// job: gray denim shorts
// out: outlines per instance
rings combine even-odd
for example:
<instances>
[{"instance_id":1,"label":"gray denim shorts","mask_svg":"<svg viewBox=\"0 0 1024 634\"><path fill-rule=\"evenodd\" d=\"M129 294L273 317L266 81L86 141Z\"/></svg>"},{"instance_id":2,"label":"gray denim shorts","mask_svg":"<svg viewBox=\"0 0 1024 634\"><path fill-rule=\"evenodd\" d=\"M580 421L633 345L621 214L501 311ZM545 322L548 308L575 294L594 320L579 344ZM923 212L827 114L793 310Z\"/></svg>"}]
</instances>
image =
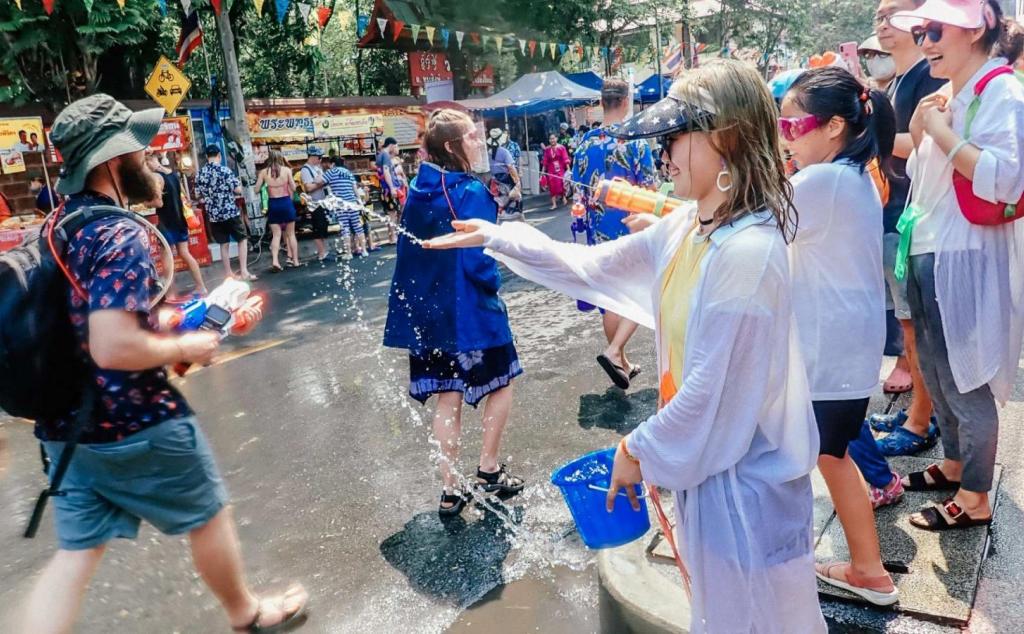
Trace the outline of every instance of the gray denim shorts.
<instances>
[{"instance_id":1,"label":"gray denim shorts","mask_svg":"<svg viewBox=\"0 0 1024 634\"><path fill-rule=\"evenodd\" d=\"M194 417L186 417L166 421L116 442L78 445L61 486L66 495L52 498L55 514L55 524L60 548L66 550L84 550L104 544L114 538L136 538L141 520L145 520L162 532L171 535L183 534L206 524L227 503L228 497L208 444ZM54 469L65 443L48 441L42 443Z\"/></svg>"},{"instance_id":2,"label":"gray denim shorts","mask_svg":"<svg viewBox=\"0 0 1024 634\"><path fill-rule=\"evenodd\" d=\"M887 291L886 295L886 309L895 311L896 318L900 320L911 320L911 311L907 296L906 279L900 281L895 278L894 268L900 239L900 233L885 233L883 237L883 268Z\"/></svg>"}]
</instances>

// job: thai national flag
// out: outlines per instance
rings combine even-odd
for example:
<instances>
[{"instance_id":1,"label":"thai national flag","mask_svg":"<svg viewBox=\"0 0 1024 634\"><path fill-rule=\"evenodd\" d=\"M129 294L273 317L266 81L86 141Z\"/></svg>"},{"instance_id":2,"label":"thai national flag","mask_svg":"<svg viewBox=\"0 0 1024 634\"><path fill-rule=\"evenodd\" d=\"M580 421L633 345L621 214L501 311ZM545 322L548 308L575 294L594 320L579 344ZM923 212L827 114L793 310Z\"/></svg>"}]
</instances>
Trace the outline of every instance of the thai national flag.
<instances>
[{"instance_id":1,"label":"thai national flag","mask_svg":"<svg viewBox=\"0 0 1024 634\"><path fill-rule=\"evenodd\" d=\"M193 9L185 15L182 25L179 39L176 48L176 54L178 55L177 66L183 68L194 49L201 45L202 41L202 31L197 10Z\"/></svg>"},{"instance_id":2,"label":"thai national flag","mask_svg":"<svg viewBox=\"0 0 1024 634\"><path fill-rule=\"evenodd\" d=\"M667 75L674 74L683 61L682 45L678 43L666 48L666 54L661 63L662 69L662 73Z\"/></svg>"}]
</instances>

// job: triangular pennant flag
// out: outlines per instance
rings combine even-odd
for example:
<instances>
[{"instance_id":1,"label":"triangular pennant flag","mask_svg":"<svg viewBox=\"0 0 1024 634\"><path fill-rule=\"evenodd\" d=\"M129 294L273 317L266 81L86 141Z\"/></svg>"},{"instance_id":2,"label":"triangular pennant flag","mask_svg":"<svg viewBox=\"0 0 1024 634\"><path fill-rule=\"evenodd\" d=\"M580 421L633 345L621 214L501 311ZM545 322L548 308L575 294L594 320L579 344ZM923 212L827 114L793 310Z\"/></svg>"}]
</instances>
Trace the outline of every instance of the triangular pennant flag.
<instances>
[{"instance_id":1,"label":"triangular pennant flag","mask_svg":"<svg viewBox=\"0 0 1024 634\"><path fill-rule=\"evenodd\" d=\"M609 47L604 47L602 50L603 55L607 58L610 54L610 50Z\"/></svg>"},{"instance_id":2,"label":"triangular pennant flag","mask_svg":"<svg viewBox=\"0 0 1024 634\"><path fill-rule=\"evenodd\" d=\"M442 40L444 48L448 48L450 39L450 30L446 28L441 28L440 33Z\"/></svg>"},{"instance_id":3,"label":"triangular pennant flag","mask_svg":"<svg viewBox=\"0 0 1024 634\"><path fill-rule=\"evenodd\" d=\"M275 0L275 5L277 13L277 17L279 24L283 24L289 8L290 0Z\"/></svg>"},{"instance_id":4,"label":"triangular pennant flag","mask_svg":"<svg viewBox=\"0 0 1024 634\"><path fill-rule=\"evenodd\" d=\"M563 43L558 43L558 45L559 57L564 56L566 52L568 49L568 45Z\"/></svg>"},{"instance_id":5,"label":"triangular pennant flag","mask_svg":"<svg viewBox=\"0 0 1024 634\"><path fill-rule=\"evenodd\" d=\"M158 8L160 12L161 16L166 17L167 13L167 9L166 0L158 0Z\"/></svg>"},{"instance_id":6,"label":"triangular pennant flag","mask_svg":"<svg viewBox=\"0 0 1024 634\"><path fill-rule=\"evenodd\" d=\"M479 34L475 32L471 32L470 35L471 42L476 45L479 45L481 41L480 34Z\"/></svg>"},{"instance_id":7,"label":"triangular pennant flag","mask_svg":"<svg viewBox=\"0 0 1024 634\"><path fill-rule=\"evenodd\" d=\"M531 57L535 56L535 50L537 45L537 41L531 40L528 42L528 46L530 53Z\"/></svg>"},{"instance_id":8,"label":"triangular pennant flag","mask_svg":"<svg viewBox=\"0 0 1024 634\"><path fill-rule=\"evenodd\" d=\"M181 4L184 10L184 14L187 16L192 12L191 5L191 0L181 0ZM91 7L91 2L90 5Z\"/></svg>"},{"instance_id":9,"label":"triangular pennant flag","mask_svg":"<svg viewBox=\"0 0 1024 634\"><path fill-rule=\"evenodd\" d=\"M388 21L386 18L377 18L376 20L378 27L380 36L383 38L384 34L385 34Z\"/></svg>"},{"instance_id":10,"label":"triangular pennant flag","mask_svg":"<svg viewBox=\"0 0 1024 634\"><path fill-rule=\"evenodd\" d=\"M416 43L421 27L419 24L410 24L411 34L412 40L414 44Z\"/></svg>"},{"instance_id":11,"label":"triangular pennant flag","mask_svg":"<svg viewBox=\"0 0 1024 634\"><path fill-rule=\"evenodd\" d=\"M556 43L551 42L553 43L549 43L549 49L552 59L555 59L555 55L557 46Z\"/></svg>"},{"instance_id":12,"label":"triangular pennant flag","mask_svg":"<svg viewBox=\"0 0 1024 634\"><path fill-rule=\"evenodd\" d=\"M397 19L392 21L394 31L393 34L393 41L397 42L400 37L405 24L403 21Z\"/></svg>"},{"instance_id":13,"label":"triangular pennant flag","mask_svg":"<svg viewBox=\"0 0 1024 634\"><path fill-rule=\"evenodd\" d=\"M521 51L521 53L525 58L526 52L526 40L524 39L518 39Z\"/></svg>"},{"instance_id":14,"label":"triangular pennant flag","mask_svg":"<svg viewBox=\"0 0 1024 634\"><path fill-rule=\"evenodd\" d=\"M455 31L458 48L461 50L465 33L461 31Z\"/></svg>"},{"instance_id":15,"label":"triangular pennant flag","mask_svg":"<svg viewBox=\"0 0 1024 634\"><path fill-rule=\"evenodd\" d=\"M43 7L47 15L52 15L54 8L54 0L42 0ZM123 9L123 3L122 6Z\"/></svg>"},{"instance_id":16,"label":"triangular pennant flag","mask_svg":"<svg viewBox=\"0 0 1024 634\"><path fill-rule=\"evenodd\" d=\"M431 46L433 46L436 29L436 27L430 26L423 27L426 31L427 39Z\"/></svg>"},{"instance_id":17,"label":"triangular pennant flag","mask_svg":"<svg viewBox=\"0 0 1024 634\"><path fill-rule=\"evenodd\" d=\"M369 23L369 16L365 15L359 15L356 20L357 26L357 35L360 39L366 34Z\"/></svg>"},{"instance_id":18,"label":"triangular pennant flag","mask_svg":"<svg viewBox=\"0 0 1024 634\"><path fill-rule=\"evenodd\" d=\"M94 0L83 0L83 3L88 14L86 15L91 14L91 10L93 5ZM19 1L19 7L20 5L20 0Z\"/></svg>"},{"instance_id":19,"label":"triangular pennant flag","mask_svg":"<svg viewBox=\"0 0 1024 634\"><path fill-rule=\"evenodd\" d=\"M264 0L253 0L257 13L258 16L261 16L263 10Z\"/></svg>"},{"instance_id":20,"label":"triangular pennant flag","mask_svg":"<svg viewBox=\"0 0 1024 634\"><path fill-rule=\"evenodd\" d=\"M325 6L317 7L317 15L318 23L321 29L325 28L330 19L332 15L332 12L330 8Z\"/></svg>"},{"instance_id":21,"label":"triangular pennant flag","mask_svg":"<svg viewBox=\"0 0 1024 634\"><path fill-rule=\"evenodd\" d=\"M486 34L483 34L481 38L482 46L486 49L487 42L490 36Z\"/></svg>"},{"instance_id":22,"label":"triangular pennant flag","mask_svg":"<svg viewBox=\"0 0 1024 634\"><path fill-rule=\"evenodd\" d=\"M593 46L591 50L592 56L592 58L596 60L600 55L600 47L596 46Z\"/></svg>"},{"instance_id":23,"label":"triangular pennant flag","mask_svg":"<svg viewBox=\"0 0 1024 634\"><path fill-rule=\"evenodd\" d=\"M22 10L21 0L14 0L14 1L17 6L19 10ZM87 11L89 10L88 8Z\"/></svg>"},{"instance_id":24,"label":"triangular pennant flag","mask_svg":"<svg viewBox=\"0 0 1024 634\"><path fill-rule=\"evenodd\" d=\"M299 10L303 20L303 25L308 25L308 18L312 7L310 4L303 2L298 2ZM221 0L212 0L210 1L219 4Z\"/></svg>"},{"instance_id":25,"label":"triangular pennant flag","mask_svg":"<svg viewBox=\"0 0 1024 634\"><path fill-rule=\"evenodd\" d=\"M215 14L219 16L221 12L221 4L222 0L211 0L211 5L213 6ZM123 0L119 0L119 4L121 4L123 9Z\"/></svg>"},{"instance_id":26,"label":"triangular pennant flag","mask_svg":"<svg viewBox=\"0 0 1024 634\"><path fill-rule=\"evenodd\" d=\"M500 35L496 35L494 36L496 51L499 53L501 53L504 37Z\"/></svg>"}]
</instances>

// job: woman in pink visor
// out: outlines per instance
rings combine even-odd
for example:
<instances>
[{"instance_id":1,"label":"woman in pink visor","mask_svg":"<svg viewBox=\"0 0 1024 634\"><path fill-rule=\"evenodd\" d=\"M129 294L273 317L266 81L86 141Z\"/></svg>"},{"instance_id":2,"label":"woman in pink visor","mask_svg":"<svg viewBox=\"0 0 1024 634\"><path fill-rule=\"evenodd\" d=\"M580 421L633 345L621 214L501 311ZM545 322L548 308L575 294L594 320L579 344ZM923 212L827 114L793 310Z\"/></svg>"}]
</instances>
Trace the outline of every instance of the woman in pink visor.
<instances>
[{"instance_id":1,"label":"woman in pink visor","mask_svg":"<svg viewBox=\"0 0 1024 634\"><path fill-rule=\"evenodd\" d=\"M999 220L994 224L973 224L967 218L978 205L1016 203L1024 190L1024 85L1007 69L1007 60L989 56L1006 31L999 6L994 0L927 0L918 10L893 14L891 26L912 33L928 62L932 77L950 80L944 88L920 102L909 127L916 147L907 164L913 185L910 203L900 220L901 244L895 272L907 278L909 302L917 333L921 370L936 409L945 459L903 479L906 490L943 492L939 500L911 516L911 524L925 530L955 529L992 523L992 506L988 495L992 486L998 434L997 402L1003 405L1010 395L1019 362L1024 324L1024 223ZM954 175L967 180L954 190Z\"/></svg>"}]
</instances>

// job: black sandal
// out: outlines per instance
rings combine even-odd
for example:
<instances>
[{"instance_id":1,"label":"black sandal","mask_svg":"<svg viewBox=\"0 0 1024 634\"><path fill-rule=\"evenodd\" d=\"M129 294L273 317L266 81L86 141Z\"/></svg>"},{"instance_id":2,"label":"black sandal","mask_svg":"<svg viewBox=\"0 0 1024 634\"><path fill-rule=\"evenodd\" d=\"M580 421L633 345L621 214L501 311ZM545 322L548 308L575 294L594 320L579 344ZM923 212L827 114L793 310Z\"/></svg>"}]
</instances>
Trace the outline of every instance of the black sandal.
<instances>
[{"instance_id":1,"label":"black sandal","mask_svg":"<svg viewBox=\"0 0 1024 634\"><path fill-rule=\"evenodd\" d=\"M247 625L243 626L232 626L232 630L236 632L243 632L251 634L268 634L282 631L289 628L294 625L305 616L305 611L308 601L308 596L307 600L302 602L296 610L290 614L286 612L284 617L281 622L271 625L265 626L261 626L259 622L262 617L262 611L263 599L257 599L258 603L255 615L251 622ZM287 593L281 597L283 601Z\"/></svg>"},{"instance_id":2,"label":"black sandal","mask_svg":"<svg viewBox=\"0 0 1024 634\"><path fill-rule=\"evenodd\" d=\"M450 495L442 491L439 505L438 512L441 517L452 517L460 514L467 502L465 493L456 489L456 492Z\"/></svg>"},{"instance_id":3,"label":"black sandal","mask_svg":"<svg viewBox=\"0 0 1024 634\"><path fill-rule=\"evenodd\" d=\"M912 472L907 475L908 483L903 486L906 491L957 491L960 487L960 482L949 480L942 472L938 464L931 464L924 471ZM931 477L931 482L925 477L926 475Z\"/></svg>"},{"instance_id":4,"label":"black sandal","mask_svg":"<svg viewBox=\"0 0 1024 634\"><path fill-rule=\"evenodd\" d=\"M596 357L596 360L612 381L615 386L626 391L630 386L630 381L629 376L621 366L614 364L606 355L602 354Z\"/></svg>"},{"instance_id":5,"label":"black sandal","mask_svg":"<svg viewBox=\"0 0 1024 634\"><path fill-rule=\"evenodd\" d=\"M628 374L628 377L631 383L638 375L640 375L642 371L642 367L638 364L634 364L631 368Z\"/></svg>"},{"instance_id":6,"label":"black sandal","mask_svg":"<svg viewBox=\"0 0 1024 634\"><path fill-rule=\"evenodd\" d=\"M939 504L934 504L910 516L910 523L914 526L923 530L936 531L967 528L978 526L989 526L992 522L992 517L980 519L972 518L951 497Z\"/></svg>"},{"instance_id":7,"label":"black sandal","mask_svg":"<svg viewBox=\"0 0 1024 634\"><path fill-rule=\"evenodd\" d=\"M476 476L478 480L476 484L477 488L488 494L511 495L515 495L522 491L525 485L525 480L509 474L505 464L501 464L498 471L491 473L484 472L478 467Z\"/></svg>"}]
</instances>

